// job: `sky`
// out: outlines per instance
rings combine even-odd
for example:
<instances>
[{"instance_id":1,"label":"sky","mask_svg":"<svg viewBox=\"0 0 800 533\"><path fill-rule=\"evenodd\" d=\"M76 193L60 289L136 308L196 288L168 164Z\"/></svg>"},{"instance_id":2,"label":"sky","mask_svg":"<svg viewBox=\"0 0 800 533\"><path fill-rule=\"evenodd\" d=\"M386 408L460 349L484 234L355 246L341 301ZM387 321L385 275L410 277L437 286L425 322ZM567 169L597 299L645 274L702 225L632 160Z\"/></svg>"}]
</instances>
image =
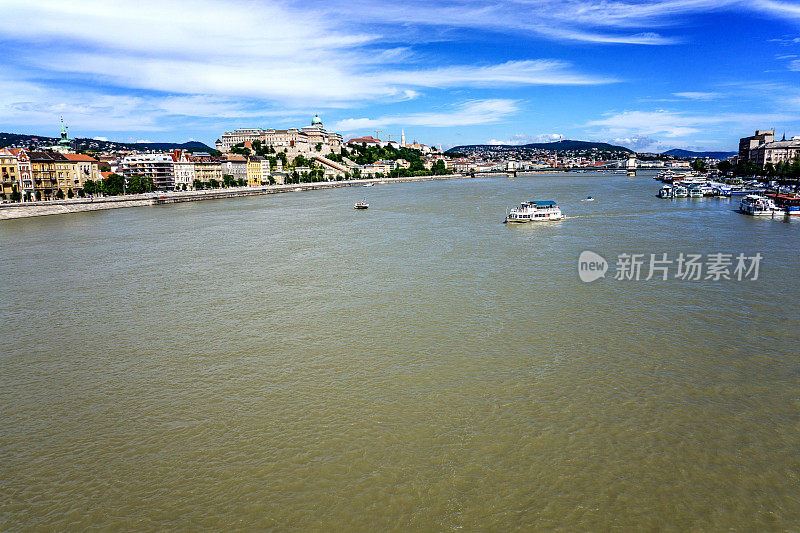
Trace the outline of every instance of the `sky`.
<instances>
[{"instance_id":1,"label":"sky","mask_svg":"<svg viewBox=\"0 0 800 533\"><path fill-rule=\"evenodd\" d=\"M280 128L306 126L317 112L327 128L348 138L367 135L398 139L403 129L407 140L447 147L463 144L542 142L563 138L613 142L640 151L663 151L671 148L736 151L738 139L758 129L776 129L778 134L800 135L800 3L783 0L703 0L617 1L553 0L471 1L331 1L277 2L262 0L19 1L0 0L0 131L57 136L62 115L73 137L93 137L121 141L201 141L211 145L223 132L245 127Z\"/></svg>"}]
</instances>

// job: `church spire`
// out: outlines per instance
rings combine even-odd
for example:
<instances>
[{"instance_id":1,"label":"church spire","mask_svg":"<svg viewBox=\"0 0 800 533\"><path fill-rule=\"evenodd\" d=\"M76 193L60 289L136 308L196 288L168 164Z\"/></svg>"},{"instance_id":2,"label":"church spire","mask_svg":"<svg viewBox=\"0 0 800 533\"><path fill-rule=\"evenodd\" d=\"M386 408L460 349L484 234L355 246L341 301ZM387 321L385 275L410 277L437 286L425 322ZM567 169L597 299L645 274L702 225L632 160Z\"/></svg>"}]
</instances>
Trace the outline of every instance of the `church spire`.
<instances>
[{"instance_id":1,"label":"church spire","mask_svg":"<svg viewBox=\"0 0 800 533\"><path fill-rule=\"evenodd\" d=\"M58 144L65 147L70 145L70 141L68 137L68 131L63 119L63 116L61 116L61 138Z\"/></svg>"}]
</instances>

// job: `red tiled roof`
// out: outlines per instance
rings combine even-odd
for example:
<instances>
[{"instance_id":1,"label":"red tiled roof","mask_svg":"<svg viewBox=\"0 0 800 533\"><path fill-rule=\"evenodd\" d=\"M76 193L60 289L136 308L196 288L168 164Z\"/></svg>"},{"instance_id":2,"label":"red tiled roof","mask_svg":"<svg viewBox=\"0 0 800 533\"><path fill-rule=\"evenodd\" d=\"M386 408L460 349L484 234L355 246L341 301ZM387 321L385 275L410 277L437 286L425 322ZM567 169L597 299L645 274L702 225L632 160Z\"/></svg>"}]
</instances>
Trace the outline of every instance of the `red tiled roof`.
<instances>
[{"instance_id":1,"label":"red tiled roof","mask_svg":"<svg viewBox=\"0 0 800 533\"><path fill-rule=\"evenodd\" d=\"M87 155L83 154L62 154L71 161L76 161L93 162L97 163L97 160Z\"/></svg>"}]
</instances>

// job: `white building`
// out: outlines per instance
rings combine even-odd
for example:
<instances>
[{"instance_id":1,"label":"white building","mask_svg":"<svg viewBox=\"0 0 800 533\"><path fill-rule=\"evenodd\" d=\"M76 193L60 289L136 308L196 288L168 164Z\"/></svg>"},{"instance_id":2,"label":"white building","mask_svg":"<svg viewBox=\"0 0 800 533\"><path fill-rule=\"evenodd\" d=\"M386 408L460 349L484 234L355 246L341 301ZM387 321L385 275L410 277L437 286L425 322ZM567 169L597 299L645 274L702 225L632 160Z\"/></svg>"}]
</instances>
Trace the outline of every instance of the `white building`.
<instances>
[{"instance_id":1,"label":"white building","mask_svg":"<svg viewBox=\"0 0 800 533\"><path fill-rule=\"evenodd\" d=\"M221 159L222 175L231 175L238 184L240 179L247 183L247 159L243 156L235 154L229 154Z\"/></svg>"},{"instance_id":2,"label":"white building","mask_svg":"<svg viewBox=\"0 0 800 533\"><path fill-rule=\"evenodd\" d=\"M175 188L174 169L174 163L172 154L156 153L154 154L134 154L126 155L120 162L119 172L125 177L128 178L134 175L139 175L152 178L156 188L160 190L172 190Z\"/></svg>"},{"instance_id":3,"label":"white building","mask_svg":"<svg viewBox=\"0 0 800 533\"><path fill-rule=\"evenodd\" d=\"M175 189L188 190L193 189L195 177L196 177L194 163L190 158L188 153L181 150L176 150L171 154L173 161L173 169Z\"/></svg>"}]
</instances>

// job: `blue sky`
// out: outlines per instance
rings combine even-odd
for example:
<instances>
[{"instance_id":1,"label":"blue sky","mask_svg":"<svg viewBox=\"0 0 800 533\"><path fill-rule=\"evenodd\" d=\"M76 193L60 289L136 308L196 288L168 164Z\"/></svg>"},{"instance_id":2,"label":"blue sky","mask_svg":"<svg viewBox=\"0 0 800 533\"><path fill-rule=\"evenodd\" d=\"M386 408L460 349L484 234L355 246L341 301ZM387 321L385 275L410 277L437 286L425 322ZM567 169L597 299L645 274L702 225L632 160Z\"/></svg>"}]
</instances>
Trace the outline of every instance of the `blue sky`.
<instances>
[{"instance_id":1,"label":"blue sky","mask_svg":"<svg viewBox=\"0 0 800 533\"><path fill-rule=\"evenodd\" d=\"M408 140L447 146L476 143L518 143L565 138L610 141L642 151L672 149L735 150L738 138L765 127L800 136L800 2L765 0L562 1L460 2L405 1L301 2L185 0L80 2L1 0L0 5L0 131L57 135L60 114L71 125L71 135L126 141L182 141L193 139L211 143L225 131L239 127L305 126L317 112L328 128L349 137L367 134L398 137L403 127Z\"/></svg>"}]
</instances>

